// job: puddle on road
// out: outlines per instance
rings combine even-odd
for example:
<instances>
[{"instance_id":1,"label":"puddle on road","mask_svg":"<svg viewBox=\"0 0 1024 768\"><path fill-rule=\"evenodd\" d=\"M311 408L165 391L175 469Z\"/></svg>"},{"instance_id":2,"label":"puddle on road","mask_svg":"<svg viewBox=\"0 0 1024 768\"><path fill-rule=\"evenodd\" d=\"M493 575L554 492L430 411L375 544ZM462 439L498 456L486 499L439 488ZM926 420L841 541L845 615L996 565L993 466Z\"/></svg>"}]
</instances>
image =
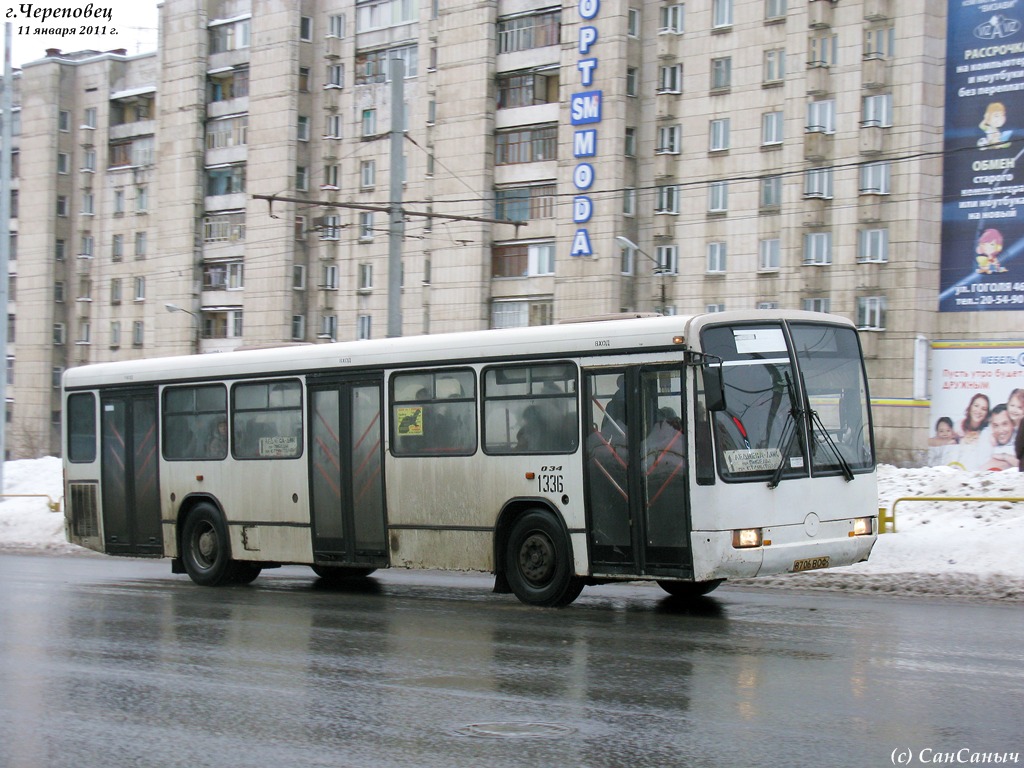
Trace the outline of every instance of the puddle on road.
<instances>
[{"instance_id":1,"label":"puddle on road","mask_svg":"<svg viewBox=\"0 0 1024 768\"><path fill-rule=\"evenodd\" d=\"M577 730L572 727L551 723L511 722L485 723L471 724L455 730L459 735L484 738L551 738L568 735Z\"/></svg>"}]
</instances>

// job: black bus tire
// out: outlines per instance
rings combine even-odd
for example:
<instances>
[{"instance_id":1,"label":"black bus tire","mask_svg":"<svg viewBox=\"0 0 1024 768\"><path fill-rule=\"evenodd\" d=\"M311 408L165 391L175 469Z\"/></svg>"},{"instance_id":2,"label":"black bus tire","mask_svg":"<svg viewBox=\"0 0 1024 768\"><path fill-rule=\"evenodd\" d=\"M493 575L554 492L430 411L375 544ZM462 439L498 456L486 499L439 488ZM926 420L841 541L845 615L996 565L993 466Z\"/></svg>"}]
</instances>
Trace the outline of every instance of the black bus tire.
<instances>
[{"instance_id":1,"label":"black bus tire","mask_svg":"<svg viewBox=\"0 0 1024 768\"><path fill-rule=\"evenodd\" d=\"M538 510L531 510L522 516L513 524L508 541L505 560L507 581L512 591L520 601L529 605L545 607L563 607L573 602L583 589L583 580L574 575L570 544L562 527L550 512Z\"/></svg>"},{"instance_id":2,"label":"black bus tire","mask_svg":"<svg viewBox=\"0 0 1024 768\"><path fill-rule=\"evenodd\" d=\"M226 524L221 514L213 505L204 502L199 504L187 514L182 530L181 545L182 560L187 574L197 584L203 586L219 586L231 583L235 579L236 571L235 564L231 558L230 545Z\"/></svg>"}]
</instances>

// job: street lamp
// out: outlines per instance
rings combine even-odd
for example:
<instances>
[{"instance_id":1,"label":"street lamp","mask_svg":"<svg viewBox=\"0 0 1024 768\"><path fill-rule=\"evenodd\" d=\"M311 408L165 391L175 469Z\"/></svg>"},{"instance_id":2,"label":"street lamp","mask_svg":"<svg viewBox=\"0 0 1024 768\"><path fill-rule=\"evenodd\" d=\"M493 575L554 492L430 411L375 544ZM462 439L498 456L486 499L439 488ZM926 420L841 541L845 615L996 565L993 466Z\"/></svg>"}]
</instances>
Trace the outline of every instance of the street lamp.
<instances>
[{"instance_id":1,"label":"street lamp","mask_svg":"<svg viewBox=\"0 0 1024 768\"><path fill-rule=\"evenodd\" d=\"M172 303L165 303L164 306L166 311L170 313L178 312L182 312L191 316L193 329L192 340L192 345L195 352L199 352L199 338L200 332L199 323L200 319L199 315L192 311Z\"/></svg>"},{"instance_id":2,"label":"street lamp","mask_svg":"<svg viewBox=\"0 0 1024 768\"><path fill-rule=\"evenodd\" d=\"M666 281L665 276L669 270L656 259L639 247L635 242L624 236L619 235L615 238L619 243L628 247L632 250L638 252L656 265L654 272L660 279L660 283L661 305L660 310L663 315L667 312Z\"/></svg>"}]
</instances>

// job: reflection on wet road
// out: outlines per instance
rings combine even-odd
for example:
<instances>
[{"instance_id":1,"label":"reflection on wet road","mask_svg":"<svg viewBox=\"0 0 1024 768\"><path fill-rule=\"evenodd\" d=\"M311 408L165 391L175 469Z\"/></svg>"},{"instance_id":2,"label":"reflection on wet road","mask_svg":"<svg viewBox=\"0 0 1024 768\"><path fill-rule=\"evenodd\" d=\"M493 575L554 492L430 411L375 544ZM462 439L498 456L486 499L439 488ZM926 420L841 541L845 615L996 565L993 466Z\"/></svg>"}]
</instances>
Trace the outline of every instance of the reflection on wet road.
<instances>
[{"instance_id":1,"label":"reflection on wet road","mask_svg":"<svg viewBox=\"0 0 1024 768\"><path fill-rule=\"evenodd\" d=\"M567 610L530 609L511 596L491 594L486 576L386 571L346 588L324 589L307 568L271 570L248 587L204 589L169 573L168 563L109 559L0 556L0 768L52 766L601 766L890 765L894 749L955 751L1024 752L1021 703L1024 699L1024 618L1017 607L723 589L696 605L676 603L652 586L628 585L593 588Z\"/></svg>"}]
</instances>

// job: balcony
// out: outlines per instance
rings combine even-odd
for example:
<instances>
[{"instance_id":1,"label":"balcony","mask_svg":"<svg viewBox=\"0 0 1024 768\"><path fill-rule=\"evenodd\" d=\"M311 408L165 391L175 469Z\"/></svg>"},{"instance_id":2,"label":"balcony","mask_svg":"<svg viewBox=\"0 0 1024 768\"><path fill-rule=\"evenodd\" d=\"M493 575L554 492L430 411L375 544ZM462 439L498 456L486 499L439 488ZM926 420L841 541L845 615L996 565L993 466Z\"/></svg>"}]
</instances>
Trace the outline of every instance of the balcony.
<instances>
[{"instance_id":1,"label":"balcony","mask_svg":"<svg viewBox=\"0 0 1024 768\"><path fill-rule=\"evenodd\" d=\"M342 57L342 39L335 36L327 36L324 40L324 57L328 59L337 59Z\"/></svg>"},{"instance_id":2,"label":"balcony","mask_svg":"<svg viewBox=\"0 0 1024 768\"><path fill-rule=\"evenodd\" d=\"M884 151L884 143L885 129L878 125L862 125L859 134L859 154L868 156L880 154Z\"/></svg>"},{"instance_id":3,"label":"balcony","mask_svg":"<svg viewBox=\"0 0 1024 768\"><path fill-rule=\"evenodd\" d=\"M884 196L875 194L864 194L860 196L858 207L858 220L862 223L874 223L882 220L882 207Z\"/></svg>"},{"instance_id":4,"label":"balcony","mask_svg":"<svg viewBox=\"0 0 1024 768\"><path fill-rule=\"evenodd\" d=\"M817 162L827 159L830 155L832 143L831 135L822 131L809 130L805 133L804 146L804 159Z\"/></svg>"},{"instance_id":5,"label":"balcony","mask_svg":"<svg viewBox=\"0 0 1024 768\"><path fill-rule=\"evenodd\" d=\"M830 69L826 64L818 62L812 62L808 64L806 79L806 93L810 96L820 96L829 93L830 87Z\"/></svg>"},{"instance_id":6,"label":"balcony","mask_svg":"<svg viewBox=\"0 0 1024 768\"><path fill-rule=\"evenodd\" d=\"M891 0L863 0L863 9L864 19L870 21L881 21L891 18Z\"/></svg>"},{"instance_id":7,"label":"balcony","mask_svg":"<svg viewBox=\"0 0 1024 768\"><path fill-rule=\"evenodd\" d=\"M835 3L831 0L811 0L808 3L808 27L814 29L826 29L833 26L834 8Z\"/></svg>"},{"instance_id":8,"label":"balcony","mask_svg":"<svg viewBox=\"0 0 1024 768\"><path fill-rule=\"evenodd\" d=\"M876 54L867 54L863 60L862 73L862 83L864 88L873 90L883 88L888 85L888 61L880 55Z\"/></svg>"},{"instance_id":9,"label":"balcony","mask_svg":"<svg viewBox=\"0 0 1024 768\"><path fill-rule=\"evenodd\" d=\"M823 198L808 198L804 200L802 208L802 226L808 228L820 228L828 225L830 206L830 200Z\"/></svg>"}]
</instances>

